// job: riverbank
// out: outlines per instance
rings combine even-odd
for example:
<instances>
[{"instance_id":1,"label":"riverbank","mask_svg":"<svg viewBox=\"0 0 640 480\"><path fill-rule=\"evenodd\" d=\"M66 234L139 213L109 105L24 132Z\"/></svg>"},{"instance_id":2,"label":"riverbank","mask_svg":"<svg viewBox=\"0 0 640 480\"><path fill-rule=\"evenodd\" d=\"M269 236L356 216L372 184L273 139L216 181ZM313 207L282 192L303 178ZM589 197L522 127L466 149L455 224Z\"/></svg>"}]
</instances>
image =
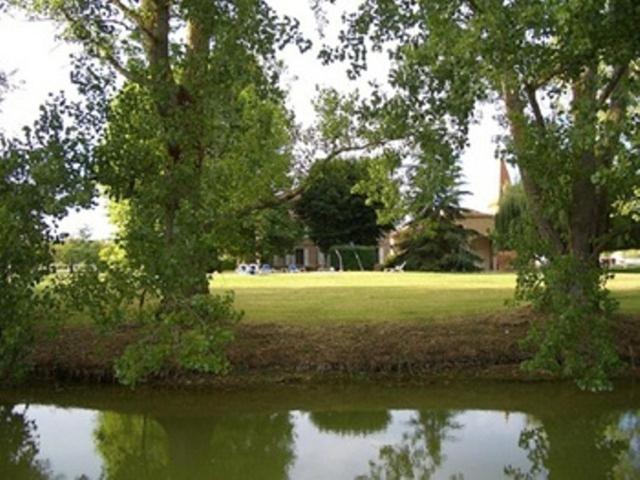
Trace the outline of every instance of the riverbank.
<instances>
[{"instance_id":1,"label":"riverbank","mask_svg":"<svg viewBox=\"0 0 640 480\"><path fill-rule=\"evenodd\" d=\"M307 326L267 323L263 324L247 323L238 325L235 340L227 351L233 368L227 376L200 375L178 370L169 370L151 380L152 384L175 386L202 385L235 387L263 383L298 383L393 377L417 382L444 377L467 378L489 378L503 380L535 380L547 378L542 374L530 374L520 370L520 363L530 357L530 353L521 349L520 344L532 322L540 321L525 308L506 313L449 319L445 322L350 324L326 326ZM63 327L54 338L40 333L31 357L34 367L34 382L69 381L84 381L114 384L113 362L136 337L135 328L123 328L108 335L101 335L89 326L71 325ZM629 367L623 375L640 377L640 316L620 316L616 326L616 338L620 354Z\"/></svg>"}]
</instances>

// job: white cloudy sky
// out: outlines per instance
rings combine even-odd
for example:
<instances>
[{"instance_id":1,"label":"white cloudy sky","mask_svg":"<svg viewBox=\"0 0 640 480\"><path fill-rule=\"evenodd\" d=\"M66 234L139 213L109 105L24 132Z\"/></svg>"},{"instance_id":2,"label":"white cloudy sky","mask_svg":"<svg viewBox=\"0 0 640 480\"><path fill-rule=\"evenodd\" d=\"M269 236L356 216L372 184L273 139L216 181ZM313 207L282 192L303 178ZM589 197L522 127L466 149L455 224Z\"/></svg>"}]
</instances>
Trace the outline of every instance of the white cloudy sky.
<instances>
[{"instance_id":1,"label":"white cloudy sky","mask_svg":"<svg viewBox=\"0 0 640 480\"><path fill-rule=\"evenodd\" d=\"M17 133L23 125L31 123L37 112L38 107L50 92L62 90L72 91L69 76L70 65L69 56L75 48L56 39L56 27L48 22L30 22L17 16L5 15L0 18L0 70L14 72L12 79L18 88L7 96L0 112L0 129L7 133ZM288 67L284 80L289 90L289 102L296 115L297 121L309 126L313 121L314 114L311 102L316 92L316 86L331 87L346 91L356 88L365 89L367 79L384 79L388 65L383 56L375 57L370 63L370 71L366 77L356 82L347 80L344 65L323 66L317 59L315 49L302 55L293 47L282 52L282 59ZM500 131L491 106L482 109L482 120L470 130L470 145L462 160L467 190L472 193L463 202L465 206L487 212L497 198L499 169L498 161L494 157L493 139ZM112 233L102 204L91 211L73 212L62 222L61 229L74 234L83 226L89 226L95 238L106 238ZM280 11L298 18L304 31L315 40L316 48L321 42L316 35L317 23L306 1L271 0L272 5ZM330 17L330 25L326 32L329 37L339 28L339 11Z\"/></svg>"}]
</instances>

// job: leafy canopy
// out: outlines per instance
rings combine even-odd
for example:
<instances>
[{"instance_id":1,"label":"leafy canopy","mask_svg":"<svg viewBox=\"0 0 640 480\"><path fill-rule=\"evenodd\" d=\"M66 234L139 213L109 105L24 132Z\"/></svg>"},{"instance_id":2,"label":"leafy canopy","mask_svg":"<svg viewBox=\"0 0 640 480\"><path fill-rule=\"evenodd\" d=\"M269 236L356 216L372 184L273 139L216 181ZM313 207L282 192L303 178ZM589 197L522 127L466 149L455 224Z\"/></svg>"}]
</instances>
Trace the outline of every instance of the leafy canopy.
<instances>
[{"instance_id":1,"label":"leafy canopy","mask_svg":"<svg viewBox=\"0 0 640 480\"><path fill-rule=\"evenodd\" d=\"M521 265L519 288L520 298L543 301L553 318L538 355L529 366L583 379L583 384L597 389L609 386L607 378L617 363L607 323L611 310L598 262L599 253L613 240L626 235L637 224L631 215L615 206L629 204L635 198L640 161L638 150L639 131L640 45L640 5L632 0L573 0L512 2L477 0L389 2L385 0L366 0L344 16L346 23L338 48L325 48L324 60L348 60L352 76L358 75L367 65L368 51L387 49L393 64L389 81L404 105L410 107L408 118L420 119L424 131L435 141L430 144L447 146L456 156L467 141L468 127L480 102L499 102L508 131L501 143L501 154L519 168L535 235L520 250ZM548 259L547 268L529 269L534 254ZM438 155L434 163L451 164L447 155Z\"/></svg>"},{"instance_id":2,"label":"leafy canopy","mask_svg":"<svg viewBox=\"0 0 640 480\"><path fill-rule=\"evenodd\" d=\"M232 337L230 328L241 316L232 309L232 297L210 297L206 273L223 253L234 250L249 230L239 219L249 217L255 226L260 222L259 206L269 203L279 192L289 187L291 120L278 85L280 68L275 57L277 50L293 42L305 50L308 46L293 18L279 17L264 0L185 0L99 1L16 0L11 2L36 16L58 21L64 38L79 44L84 52L77 58L73 79L100 121L86 126L96 134L90 152L92 179L101 186L119 214L115 250L125 255L111 255L111 262L99 261L96 269L83 270L66 285L75 306L96 313L101 324L110 326L129 319L129 304L137 297L139 305L155 305L155 311L141 313L141 342L128 348L116 369L121 379L130 385L165 366L177 364L188 369L220 373L228 367L223 348Z\"/></svg>"},{"instance_id":3,"label":"leafy canopy","mask_svg":"<svg viewBox=\"0 0 640 480\"><path fill-rule=\"evenodd\" d=\"M359 245L375 245L384 231L383 227L378 225L375 207L367 204L367 199L363 196L353 192L353 188L367 177L366 165L352 160L335 159L314 164L306 180L306 187L295 206L296 212L307 227L310 238L326 253L333 246L353 243Z\"/></svg>"},{"instance_id":4,"label":"leafy canopy","mask_svg":"<svg viewBox=\"0 0 640 480\"><path fill-rule=\"evenodd\" d=\"M68 208L90 205L94 192L88 173L90 162L87 147L91 140L84 131L75 126L75 117L86 118L77 104L69 103L64 97L55 97L41 107L39 118L32 127L24 129L22 138L10 138L0 135L0 312L0 378L14 378L22 376L28 368L26 358L35 322L49 320L54 316L53 299L47 289L41 290L37 287L48 272L48 267L52 260L51 243L55 239L54 228L55 222L65 216Z\"/></svg>"}]
</instances>

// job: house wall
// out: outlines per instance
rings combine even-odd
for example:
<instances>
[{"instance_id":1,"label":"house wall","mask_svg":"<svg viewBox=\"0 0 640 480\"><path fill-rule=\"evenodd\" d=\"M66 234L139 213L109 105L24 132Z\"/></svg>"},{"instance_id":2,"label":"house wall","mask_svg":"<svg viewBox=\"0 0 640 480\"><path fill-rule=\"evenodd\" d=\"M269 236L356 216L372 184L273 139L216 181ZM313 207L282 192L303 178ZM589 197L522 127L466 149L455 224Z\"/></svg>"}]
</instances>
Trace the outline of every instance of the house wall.
<instances>
[{"instance_id":1,"label":"house wall","mask_svg":"<svg viewBox=\"0 0 640 480\"><path fill-rule=\"evenodd\" d=\"M325 268L328 264L328 256L324 255L316 245L310 239L306 239L295 247L291 252L283 256L274 256L272 264L273 268L285 268L295 263L300 268L304 267L305 269L314 270ZM295 250L303 250L303 263L296 262Z\"/></svg>"},{"instance_id":2,"label":"house wall","mask_svg":"<svg viewBox=\"0 0 640 480\"><path fill-rule=\"evenodd\" d=\"M472 251L482 259L477 265L483 270L493 270L493 253L492 244L490 239L484 236L477 236L471 240L469 246Z\"/></svg>"},{"instance_id":3,"label":"house wall","mask_svg":"<svg viewBox=\"0 0 640 480\"><path fill-rule=\"evenodd\" d=\"M490 235L493 231L495 227L495 223L494 216L485 214L471 214L465 217L464 217L458 221L459 224L466 228L474 231L484 236Z\"/></svg>"}]
</instances>

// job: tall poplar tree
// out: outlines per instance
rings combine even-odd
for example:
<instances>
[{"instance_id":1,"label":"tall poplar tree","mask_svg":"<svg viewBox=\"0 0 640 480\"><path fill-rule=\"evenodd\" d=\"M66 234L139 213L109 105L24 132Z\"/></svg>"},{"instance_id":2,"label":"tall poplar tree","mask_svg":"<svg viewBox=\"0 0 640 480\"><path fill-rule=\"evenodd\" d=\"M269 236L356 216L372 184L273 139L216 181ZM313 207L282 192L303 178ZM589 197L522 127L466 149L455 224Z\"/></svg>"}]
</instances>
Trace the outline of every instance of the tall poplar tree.
<instances>
[{"instance_id":1,"label":"tall poplar tree","mask_svg":"<svg viewBox=\"0 0 640 480\"><path fill-rule=\"evenodd\" d=\"M278 68L275 56L277 48L296 40L304 47L293 20L278 17L266 2L258 0L222 1L203 0L29 1L15 2L39 16L53 19L61 24L66 38L83 46L86 60L82 68L99 76L94 85L85 73L85 89L104 87L109 72L119 77L118 94L104 100L107 113L107 127L101 143L95 150L97 177L111 199L127 202L130 214L123 240L130 256L158 280L158 289L168 307L176 299L207 292L203 257L209 254L207 238L215 228L212 220L221 200L238 203L254 200L250 196L269 195L284 184L287 167L288 118L281 105L282 95L278 88ZM92 69L92 61L98 61L106 70ZM246 179L252 177L252 189Z\"/></svg>"},{"instance_id":2,"label":"tall poplar tree","mask_svg":"<svg viewBox=\"0 0 640 480\"><path fill-rule=\"evenodd\" d=\"M265 0L14 0L10 2L37 17L51 19L60 25L62 37L83 47L72 78L92 108L102 113L103 121L91 149L93 181L104 187L105 196L118 205L118 247L124 251L126 260L113 275L94 275L92 285L77 303L102 321L120 320L131 291L160 299L154 321L147 322L142 342L127 350L117 370L128 384L172 360L189 369L218 372L228 365L220 355L223 346L231 337L224 325L237 318L228 300L209 297L207 270L241 227L238 216L252 214L252 206L266 204L289 186L291 117L284 107L284 95L279 86L280 66L276 58L277 50L293 42L303 50L309 46L298 31L297 21L287 17L280 18ZM111 278L121 286L101 285ZM109 320L109 308L120 307ZM116 291L115 300L106 297Z\"/></svg>"},{"instance_id":3,"label":"tall poplar tree","mask_svg":"<svg viewBox=\"0 0 640 480\"><path fill-rule=\"evenodd\" d=\"M528 245L520 253L525 256L534 251L548 259L544 267L520 269L520 296L553 313L553 320L534 336L539 353L530 366L582 378L590 388L607 387L607 377L619 363L611 338L609 321L612 305L603 285L605 278L599 266L599 255L607 245L633 228L634 218L619 207L630 202L639 183L640 41L640 5L632 0L538 0L516 1L486 0L413 0L400 2L366 0L354 11L346 14L341 48L324 50L326 60L349 60L354 77L366 68L368 51L387 48L393 63L390 81L398 93L424 120L441 139L456 138L464 144L477 104L489 101L499 106L508 132L502 145L505 157L519 168L529 211L533 220L535 247Z\"/></svg>"}]
</instances>

